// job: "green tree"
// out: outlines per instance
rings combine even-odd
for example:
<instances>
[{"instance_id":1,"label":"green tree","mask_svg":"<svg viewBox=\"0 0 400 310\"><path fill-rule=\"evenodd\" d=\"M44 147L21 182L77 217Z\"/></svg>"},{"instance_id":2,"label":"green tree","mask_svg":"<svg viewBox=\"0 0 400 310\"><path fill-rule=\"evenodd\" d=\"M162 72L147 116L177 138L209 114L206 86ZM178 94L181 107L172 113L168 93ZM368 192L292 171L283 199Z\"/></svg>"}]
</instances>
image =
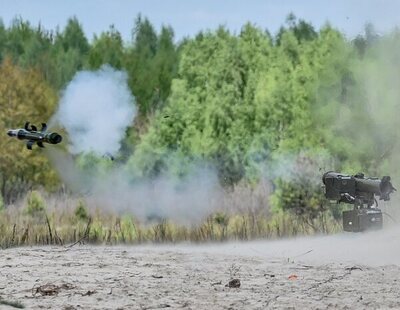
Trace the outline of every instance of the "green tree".
<instances>
[{"instance_id":1,"label":"green tree","mask_svg":"<svg viewBox=\"0 0 400 310\"><path fill-rule=\"evenodd\" d=\"M1 18L0 21L0 62L2 61L5 55L6 51L7 35L7 31Z\"/></svg>"},{"instance_id":2,"label":"green tree","mask_svg":"<svg viewBox=\"0 0 400 310\"><path fill-rule=\"evenodd\" d=\"M176 73L177 52L173 39L173 30L169 27L162 27L160 35L157 34L153 26L146 17L144 20L139 14L135 22L135 27L133 33L133 45L127 52L125 63L129 76L129 85L136 99L136 102L142 115L153 114L156 109L161 107L169 95L171 82Z\"/></svg>"},{"instance_id":3,"label":"green tree","mask_svg":"<svg viewBox=\"0 0 400 310\"><path fill-rule=\"evenodd\" d=\"M286 27L281 27L277 35L275 40L278 46L280 45L283 34L289 31L293 33L293 34L299 42L316 40L318 34L312 25L301 19L298 20L296 16L291 12L286 19Z\"/></svg>"},{"instance_id":4,"label":"green tree","mask_svg":"<svg viewBox=\"0 0 400 310\"><path fill-rule=\"evenodd\" d=\"M70 49L75 49L82 55L88 53L90 47L81 25L76 17L68 19L67 24L63 31L56 39L56 43L61 44L64 51L68 51Z\"/></svg>"},{"instance_id":5,"label":"green tree","mask_svg":"<svg viewBox=\"0 0 400 310\"><path fill-rule=\"evenodd\" d=\"M152 25L147 18L143 19L139 14L135 22L135 27L133 33L133 46L127 53L126 66L129 76L129 85L136 99L137 104L141 113L146 114L151 108L153 98L157 95L157 91L156 87L157 81L157 77L154 73L154 67L153 62L157 49L157 35Z\"/></svg>"},{"instance_id":6,"label":"green tree","mask_svg":"<svg viewBox=\"0 0 400 310\"><path fill-rule=\"evenodd\" d=\"M124 54L123 43L122 38L119 32L112 25L107 32L103 32L99 37L95 36L94 41L89 53L88 60L88 64L91 69L96 69L100 68L104 64L108 64L112 66L117 69L121 69L123 64L124 58Z\"/></svg>"},{"instance_id":7,"label":"green tree","mask_svg":"<svg viewBox=\"0 0 400 310\"><path fill-rule=\"evenodd\" d=\"M77 71L83 69L86 63L90 47L87 39L84 34L82 27L76 17L69 19L65 28L61 33L57 32L54 39L54 43L50 52L50 57L53 62L54 70L51 79L49 76L49 82L57 89L63 88L73 77Z\"/></svg>"},{"instance_id":8,"label":"green tree","mask_svg":"<svg viewBox=\"0 0 400 310\"><path fill-rule=\"evenodd\" d=\"M175 45L173 41L174 37L174 33L172 28L163 26L157 42L157 51L154 57L154 65L156 73L158 79L156 92L154 100L154 108L160 109L167 99L169 97L172 79L175 77L177 69L178 56Z\"/></svg>"},{"instance_id":9,"label":"green tree","mask_svg":"<svg viewBox=\"0 0 400 310\"><path fill-rule=\"evenodd\" d=\"M25 68L29 68L33 67L38 69L47 78L48 71L51 66L51 59L49 59L49 53L52 43L52 33L43 29L40 24L36 27L32 27L28 21L25 21L19 18L13 19L13 21L9 29L0 30L0 37L2 34L2 48L4 55L7 55L12 58L14 62Z\"/></svg>"},{"instance_id":10,"label":"green tree","mask_svg":"<svg viewBox=\"0 0 400 310\"><path fill-rule=\"evenodd\" d=\"M162 158L169 153L174 151L194 159L201 158L212 161L217 165L222 180L229 184L238 180L243 177L244 171L243 162L244 152L252 141L254 113L253 103L256 81L270 54L271 45L268 37L260 30L248 24L243 30L240 38L236 38L223 28L219 28L215 33L205 33L186 43L182 48L178 73L179 78L173 80L170 97L165 108L155 121L153 126L140 144L132 161L145 170L153 173L163 169L166 164Z\"/></svg>"}]
</instances>

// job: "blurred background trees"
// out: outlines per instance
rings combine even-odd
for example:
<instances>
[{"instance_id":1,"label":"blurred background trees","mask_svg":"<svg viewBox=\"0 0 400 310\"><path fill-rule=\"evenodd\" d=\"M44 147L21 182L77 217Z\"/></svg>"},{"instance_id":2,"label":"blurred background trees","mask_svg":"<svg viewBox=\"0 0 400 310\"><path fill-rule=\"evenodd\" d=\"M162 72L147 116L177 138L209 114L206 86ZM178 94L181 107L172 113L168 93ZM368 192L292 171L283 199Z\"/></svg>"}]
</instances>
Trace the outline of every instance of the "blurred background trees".
<instances>
[{"instance_id":1,"label":"blurred background trees","mask_svg":"<svg viewBox=\"0 0 400 310\"><path fill-rule=\"evenodd\" d=\"M21 126L28 120L39 125L43 119L48 119L54 113L56 106L56 93L40 76L34 69L23 69L18 67L13 64L11 59L6 57L3 61L0 67L0 126L3 130L3 134L0 137L0 188L1 194L6 204L10 203L21 197L30 189L43 186L49 189L53 189L57 187L58 183L57 176L51 168L46 157L37 150L29 151L24 146L19 143L12 143L6 133L6 128L12 128L16 125Z\"/></svg>"}]
</instances>

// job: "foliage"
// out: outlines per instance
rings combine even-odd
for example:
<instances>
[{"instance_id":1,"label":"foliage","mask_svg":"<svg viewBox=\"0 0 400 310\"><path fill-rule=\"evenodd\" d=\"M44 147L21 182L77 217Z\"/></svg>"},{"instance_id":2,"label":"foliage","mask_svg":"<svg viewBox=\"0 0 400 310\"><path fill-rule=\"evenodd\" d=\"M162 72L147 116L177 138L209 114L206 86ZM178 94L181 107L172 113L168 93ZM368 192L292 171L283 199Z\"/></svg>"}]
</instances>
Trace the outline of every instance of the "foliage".
<instances>
[{"instance_id":1,"label":"foliage","mask_svg":"<svg viewBox=\"0 0 400 310\"><path fill-rule=\"evenodd\" d=\"M0 67L0 126L4 133L7 129L22 127L26 121L37 124L47 120L54 113L56 97L53 90L41 79L39 74L34 69L23 70L13 65L10 59L5 59ZM33 186L44 186L50 189L54 189L58 183L56 174L50 167L48 160L37 151L39 150L28 151L23 143L12 140L4 134L0 136L0 190L6 204L14 201L22 195Z\"/></svg>"},{"instance_id":2,"label":"foliage","mask_svg":"<svg viewBox=\"0 0 400 310\"><path fill-rule=\"evenodd\" d=\"M174 31L169 27L162 27L160 35L157 34L153 26L146 17L143 19L139 14L135 22L135 27L133 31L133 46L126 51L125 66L130 78L129 83L132 92L135 96L139 109L142 114L153 113L157 109L162 107L170 92L170 88L171 82L176 73L177 61L177 54L176 47L173 41Z\"/></svg>"},{"instance_id":3,"label":"foliage","mask_svg":"<svg viewBox=\"0 0 400 310\"><path fill-rule=\"evenodd\" d=\"M88 64L91 69L98 69L104 64L108 64L117 69L122 69L124 58L123 42L120 34L112 25L109 30L109 31L102 33L99 37L95 36L94 40L89 52L88 60Z\"/></svg>"},{"instance_id":4,"label":"foliage","mask_svg":"<svg viewBox=\"0 0 400 310\"><path fill-rule=\"evenodd\" d=\"M299 154L282 156L276 159L282 166L275 165L275 171L271 172L274 183L275 190L271 196L271 205L276 212L290 212L295 215L299 221L311 227L315 230L318 230L313 223L316 219L320 217L322 213L328 210L321 185L321 170L325 172L325 166L330 165L328 159L329 155L322 156L320 152L316 154L301 152Z\"/></svg>"},{"instance_id":5,"label":"foliage","mask_svg":"<svg viewBox=\"0 0 400 310\"><path fill-rule=\"evenodd\" d=\"M94 70L106 63L128 73L130 87L140 111L134 125L129 128L117 162L135 177L155 177L167 171L182 177L193 164L205 162L217 168L221 184L228 188L242 182L253 185L266 176L274 185L271 202L279 219L267 225L279 225L294 214L301 223L317 229L315 223L325 214L337 216L322 198L319 175L321 166L314 160L320 156L330 159L322 168L343 170L349 173L393 174L400 180L396 154L400 153L397 125L398 97L400 35L398 30L382 36L377 35L372 25L367 25L365 33L351 41L328 24L319 29L291 14L275 37L248 22L237 35L222 27L202 32L193 38L187 38L178 43L174 42L174 30L163 25L158 33L148 19L139 15L135 21L131 42L124 42L119 31L112 26L89 42L77 18L70 18L63 30L49 31L18 18L7 27L0 21L0 126L3 130L20 126L27 120L39 123L50 118L56 107L57 95L80 69ZM59 181L44 155L36 150L29 152L20 144L2 135L0 139L0 190L5 206L15 202L29 191L41 188L48 190L60 189ZM114 163L89 153L77 155L76 163L86 178L102 178L108 174ZM248 231L238 224L242 219L221 214L210 219L220 237L234 231ZM117 238L134 240L143 238L132 219L123 216L118 223L121 232L127 227L133 232ZM157 238L170 238L175 232L166 221L155 228ZM108 232L99 219L94 221L91 233L97 238ZM78 205L75 216L85 221L88 215L84 205ZM212 236L216 231L199 228L202 233Z\"/></svg>"},{"instance_id":6,"label":"foliage","mask_svg":"<svg viewBox=\"0 0 400 310\"><path fill-rule=\"evenodd\" d=\"M102 177L106 175L110 170L112 166L113 162L108 156L107 154L101 157L91 152L81 154L77 157L76 161L77 167L88 177Z\"/></svg>"},{"instance_id":7,"label":"foliage","mask_svg":"<svg viewBox=\"0 0 400 310\"><path fill-rule=\"evenodd\" d=\"M214 219L216 223L222 226L227 226L229 222L229 219L227 215L221 212L219 212L215 214Z\"/></svg>"},{"instance_id":8,"label":"foliage","mask_svg":"<svg viewBox=\"0 0 400 310\"><path fill-rule=\"evenodd\" d=\"M89 217L88 211L85 204L83 200L79 200L78 203L77 207L75 209L74 214L77 219L81 221L87 221Z\"/></svg>"},{"instance_id":9,"label":"foliage","mask_svg":"<svg viewBox=\"0 0 400 310\"><path fill-rule=\"evenodd\" d=\"M38 191L33 191L28 194L27 198L27 202L25 211L27 215L34 216L39 215L43 213L46 209L46 205L45 201L41 195Z\"/></svg>"},{"instance_id":10,"label":"foliage","mask_svg":"<svg viewBox=\"0 0 400 310\"><path fill-rule=\"evenodd\" d=\"M314 228L302 225L298 222L293 214L277 213L271 216L260 213L244 212L230 215L223 213L216 213L196 224L190 225L180 225L168 220L161 220L157 222L149 223L140 222L130 215L119 216L100 209L92 210L93 218L77 221L76 210L62 206L66 203L71 204L71 198L67 196L65 201L60 197L54 201L58 201L56 206L45 201L37 192L32 192L29 199L22 208L8 208L0 213L0 247L52 244L64 245L80 243L103 244L117 244L124 243L133 244L155 242L183 242L187 241L198 242L234 240L245 240L265 238L287 237L302 234L314 234ZM329 216L325 219L317 218L311 223L315 228L325 233L331 233L336 232L340 229L337 223L333 218ZM51 221L38 220L37 215L41 215L46 205L50 206L45 210L51 217ZM23 210L31 209L30 214Z\"/></svg>"},{"instance_id":11,"label":"foliage","mask_svg":"<svg viewBox=\"0 0 400 310\"><path fill-rule=\"evenodd\" d=\"M213 162L218 168L222 183L234 184L244 177L251 178L250 171L255 172L254 164L264 164L277 153L286 152L298 152L303 149L313 148L325 142L325 135L318 131L319 111L316 107L320 99L318 94L333 83L339 83L345 72L347 54L341 50L345 44L344 38L335 30L328 27L306 40L299 40L291 28L282 32L279 44L274 46L267 34L248 23L237 38L223 28L203 34L188 42L183 46L179 65L178 78L173 80L170 97L166 106L156 118L148 132L142 139L132 160L143 171L156 171L166 165L165 160L170 152L178 151L192 158L201 158ZM321 74L338 71L334 77L328 76L326 80L320 80ZM332 53L326 53L328 48L338 50Z\"/></svg>"}]
</instances>

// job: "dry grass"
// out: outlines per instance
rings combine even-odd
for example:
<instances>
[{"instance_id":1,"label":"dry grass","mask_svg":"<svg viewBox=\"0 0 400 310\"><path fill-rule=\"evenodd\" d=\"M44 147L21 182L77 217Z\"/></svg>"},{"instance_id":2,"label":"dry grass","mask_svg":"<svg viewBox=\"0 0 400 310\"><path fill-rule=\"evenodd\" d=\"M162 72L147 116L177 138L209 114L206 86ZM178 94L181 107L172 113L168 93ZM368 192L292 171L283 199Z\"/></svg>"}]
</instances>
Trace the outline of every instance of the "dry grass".
<instances>
[{"instance_id":1,"label":"dry grass","mask_svg":"<svg viewBox=\"0 0 400 310\"><path fill-rule=\"evenodd\" d=\"M307 221L293 215L285 213L270 213L263 190L254 190L249 191L241 188L228 195L220 202L222 211L216 212L196 224L179 224L166 219L148 223L141 222L132 215L127 214L123 215L102 210L94 207L89 210L82 201L66 196L59 197L51 196L43 199L44 194L36 193L31 194L19 205L9 206L0 212L0 246L4 248L29 245L63 245L68 246L80 243L105 244L117 244L121 243L132 244L151 242L197 242L275 238L318 233L332 233L341 229L339 224L326 214L322 214L319 218L313 220L312 225Z\"/></svg>"}]
</instances>

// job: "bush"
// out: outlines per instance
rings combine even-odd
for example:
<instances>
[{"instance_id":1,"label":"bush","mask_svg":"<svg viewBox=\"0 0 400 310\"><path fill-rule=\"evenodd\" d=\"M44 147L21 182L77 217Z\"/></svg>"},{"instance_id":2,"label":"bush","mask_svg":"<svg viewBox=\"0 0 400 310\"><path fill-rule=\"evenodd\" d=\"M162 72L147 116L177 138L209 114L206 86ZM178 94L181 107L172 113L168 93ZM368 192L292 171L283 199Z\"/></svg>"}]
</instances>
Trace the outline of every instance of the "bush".
<instances>
[{"instance_id":1,"label":"bush","mask_svg":"<svg viewBox=\"0 0 400 310\"><path fill-rule=\"evenodd\" d=\"M46 211L46 205L44 200L41 194L37 191L31 191L28 195L27 201L27 205L25 211L28 215L33 216L38 215Z\"/></svg>"},{"instance_id":2,"label":"bush","mask_svg":"<svg viewBox=\"0 0 400 310\"><path fill-rule=\"evenodd\" d=\"M228 226L229 220L229 219L228 215L222 212L218 212L214 215L214 219L216 223L220 225L225 227Z\"/></svg>"},{"instance_id":3,"label":"bush","mask_svg":"<svg viewBox=\"0 0 400 310\"><path fill-rule=\"evenodd\" d=\"M74 214L75 216L78 220L87 221L89 217L88 211L86 207L84 202L81 200L80 199L77 206L75 209Z\"/></svg>"},{"instance_id":4,"label":"bush","mask_svg":"<svg viewBox=\"0 0 400 310\"><path fill-rule=\"evenodd\" d=\"M289 212L295 215L298 220L316 229L313 222L327 210L326 203L323 193L321 178L319 167L323 166L323 159L307 154L300 154L294 158L289 158L286 163L286 167L282 169L280 176L274 179L274 192L270 199L272 205L275 212Z\"/></svg>"}]
</instances>

